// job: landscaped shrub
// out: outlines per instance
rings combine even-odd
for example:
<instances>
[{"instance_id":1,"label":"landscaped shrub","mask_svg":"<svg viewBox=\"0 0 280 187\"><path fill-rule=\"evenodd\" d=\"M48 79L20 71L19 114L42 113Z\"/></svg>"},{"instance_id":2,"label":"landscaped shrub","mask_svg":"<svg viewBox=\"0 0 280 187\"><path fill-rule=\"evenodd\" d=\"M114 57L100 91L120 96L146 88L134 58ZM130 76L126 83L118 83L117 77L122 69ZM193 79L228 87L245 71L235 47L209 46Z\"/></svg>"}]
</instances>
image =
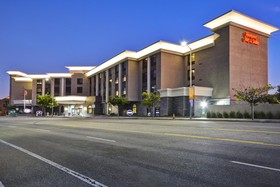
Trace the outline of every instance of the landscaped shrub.
<instances>
[{"instance_id":1,"label":"landscaped shrub","mask_svg":"<svg viewBox=\"0 0 280 187\"><path fill-rule=\"evenodd\" d=\"M229 115L230 118L236 118L236 113L233 111L231 111Z\"/></svg>"},{"instance_id":2,"label":"landscaped shrub","mask_svg":"<svg viewBox=\"0 0 280 187\"><path fill-rule=\"evenodd\" d=\"M217 116L215 112L212 112L211 114L211 118L217 118Z\"/></svg>"},{"instance_id":3,"label":"landscaped shrub","mask_svg":"<svg viewBox=\"0 0 280 187\"><path fill-rule=\"evenodd\" d=\"M223 112L223 117L225 118L229 118L229 114L227 112Z\"/></svg>"},{"instance_id":4,"label":"landscaped shrub","mask_svg":"<svg viewBox=\"0 0 280 187\"><path fill-rule=\"evenodd\" d=\"M211 118L211 112L207 112L206 116L208 117L206 118Z\"/></svg>"},{"instance_id":5,"label":"landscaped shrub","mask_svg":"<svg viewBox=\"0 0 280 187\"><path fill-rule=\"evenodd\" d=\"M239 111L236 113L236 117L239 118L243 118L243 114Z\"/></svg>"},{"instance_id":6,"label":"landscaped shrub","mask_svg":"<svg viewBox=\"0 0 280 187\"><path fill-rule=\"evenodd\" d=\"M268 112L266 115L267 119L273 119L273 115L272 112Z\"/></svg>"},{"instance_id":7,"label":"landscaped shrub","mask_svg":"<svg viewBox=\"0 0 280 187\"><path fill-rule=\"evenodd\" d=\"M251 116L246 110L243 114L243 117L249 119L247 118L251 118Z\"/></svg>"},{"instance_id":8,"label":"landscaped shrub","mask_svg":"<svg viewBox=\"0 0 280 187\"><path fill-rule=\"evenodd\" d=\"M266 117L265 113L262 111L260 112L255 112L255 118L258 119L265 119Z\"/></svg>"},{"instance_id":9,"label":"landscaped shrub","mask_svg":"<svg viewBox=\"0 0 280 187\"><path fill-rule=\"evenodd\" d=\"M219 118L223 118L223 115L219 112L217 112L217 117Z\"/></svg>"}]
</instances>

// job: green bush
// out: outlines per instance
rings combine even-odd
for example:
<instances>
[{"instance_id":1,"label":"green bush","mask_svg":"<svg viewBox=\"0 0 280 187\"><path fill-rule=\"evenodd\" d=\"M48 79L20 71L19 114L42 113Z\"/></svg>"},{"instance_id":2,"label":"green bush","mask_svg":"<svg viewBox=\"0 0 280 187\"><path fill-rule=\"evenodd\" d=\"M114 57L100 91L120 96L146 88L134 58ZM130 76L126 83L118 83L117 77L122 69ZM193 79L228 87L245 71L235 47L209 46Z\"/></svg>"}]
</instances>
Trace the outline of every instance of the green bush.
<instances>
[{"instance_id":1,"label":"green bush","mask_svg":"<svg viewBox=\"0 0 280 187\"><path fill-rule=\"evenodd\" d=\"M251 116L246 110L243 114L243 117L249 119L247 118L251 118Z\"/></svg>"},{"instance_id":2,"label":"green bush","mask_svg":"<svg viewBox=\"0 0 280 187\"><path fill-rule=\"evenodd\" d=\"M273 119L273 115L272 112L268 112L266 115L267 119Z\"/></svg>"},{"instance_id":3,"label":"green bush","mask_svg":"<svg viewBox=\"0 0 280 187\"><path fill-rule=\"evenodd\" d=\"M223 117L225 118L229 118L229 114L227 112L223 112Z\"/></svg>"},{"instance_id":4,"label":"green bush","mask_svg":"<svg viewBox=\"0 0 280 187\"><path fill-rule=\"evenodd\" d=\"M212 118L217 118L217 116L215 112L212 112L211 115Z\"/></svg>"},{"instance_id":5,"label":"green bush","mask_svg":"<svg viewBox=\"0 0 280 187\"><path fill-rule=\"evenodd\" d=\"M255 112L255 118L258 119L265 119L266 117L265 113L262 111L260 112Z\"/></svg>"},{"instance_id":6,"label":"green bush","mask_svg":"<svg viewBox=\"0 0 280 187\"><path fill-rule=\"evenodd\" d=\"M236 117L239 118L243 118L243 114L239 111L236 113Z\"/></svg>"},{"instance_id":7,"label":"green bush","mask_svg":"<svg viewBox=\"0 0 280 187\"><path fill-rule=\"evenodd\" d=\"M217 112L217 117L219 118L223 118L223 115L219 112Z\"/></svg>"},{"instance_id":8,"label":"green bush","mask_svg":"<svg viewBox=\"0 0 280 187\"><path fill-rule=\"evenodd\" d=\"M207 112L206 116L208 117L206 118L211 118L211 112Z\"/></svg>"},{"instance_id":9,"label":"green bush","mask_svg":"<svg viewBox=\"0 0 280 187\"><path fill-rule=\"evenodd\" d=\"M230 118L236 118L236 113L233 111L231 111L229 115Z\"/></svg>"}]
</instances>

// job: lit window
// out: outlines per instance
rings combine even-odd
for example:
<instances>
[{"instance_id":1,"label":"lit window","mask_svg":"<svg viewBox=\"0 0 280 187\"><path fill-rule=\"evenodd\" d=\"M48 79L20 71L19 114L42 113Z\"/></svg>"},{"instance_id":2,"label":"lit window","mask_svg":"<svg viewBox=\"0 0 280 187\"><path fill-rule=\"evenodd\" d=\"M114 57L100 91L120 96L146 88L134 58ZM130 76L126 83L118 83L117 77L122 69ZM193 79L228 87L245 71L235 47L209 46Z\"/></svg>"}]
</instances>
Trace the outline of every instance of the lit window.
<instances>
[{"instance_id":1,"label":"lit window","mask_svg":"<svg viewBox=\"0 0 280 187\"><path fill-rule=\"evenodd\" d=\"M126 76L123 77L123 82L127 81L126 80Z\"/></svg>"},{"instance_id":2,"label":"lit window","mask_svg":"<svg viewBox=\"0 0 280 187\"><path fill-rule=\"evenodd\" d=\"M119 94L117 90L115 93L116 96L119 96Z\"/></svg>"},{"instance_id":3,"label":"lit window","mask_svg":"<svg viewBox=\"0 0 280 187\"><path fill-rule=\"evenodd\" d=\"M132 111L133 109L133 113L136 113L137 112L137 108L136 104L133 104Z\"/></svg>"}]
</instances>

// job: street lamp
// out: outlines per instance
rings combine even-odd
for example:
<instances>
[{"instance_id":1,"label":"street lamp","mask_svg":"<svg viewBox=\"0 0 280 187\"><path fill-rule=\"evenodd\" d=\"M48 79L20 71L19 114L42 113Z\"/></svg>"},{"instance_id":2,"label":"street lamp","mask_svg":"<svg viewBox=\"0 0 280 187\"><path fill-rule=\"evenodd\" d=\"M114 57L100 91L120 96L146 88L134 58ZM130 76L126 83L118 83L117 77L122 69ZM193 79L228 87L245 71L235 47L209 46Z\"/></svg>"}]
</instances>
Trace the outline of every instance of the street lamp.
<instances>
[{"instance_id":1,"label":"street lamp","mask_svg":"<svg viewBox=\"0 0 280 187\"><path fill-rule=\"evenodd\" d=\"M189 73L190 79L189 92L189 96L190 108L190 112L189 110L190 116L189 116L191 120L192 118L192 112L193 98L194 100L193 96L194 95L190 96L190 93L193 94L192 82L192 56L191 58L192 54L192 50L188 44L187 41L182 41L181 44L181 46L185 46L189 48L189 55L190 71ZM191 92L190 89L191 89L192 89Z\"/></svg>"}]
</instances>

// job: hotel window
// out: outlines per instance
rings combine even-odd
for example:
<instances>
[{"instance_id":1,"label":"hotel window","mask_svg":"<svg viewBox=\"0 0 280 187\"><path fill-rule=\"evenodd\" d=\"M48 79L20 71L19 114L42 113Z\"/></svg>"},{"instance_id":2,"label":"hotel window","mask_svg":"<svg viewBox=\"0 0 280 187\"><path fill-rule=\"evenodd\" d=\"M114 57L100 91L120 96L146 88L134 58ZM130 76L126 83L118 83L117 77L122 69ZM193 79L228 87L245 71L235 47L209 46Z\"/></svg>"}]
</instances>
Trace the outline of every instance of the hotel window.
<instances>
[{"instance_id":1,"label":"hotel window","mask_svg":"<svg viewBox=\"0 0 280 187\"><path fill-rule=\"evenodd\" d=\"M142 70L142 92L147 91L147 59L143 59L142 61L143 65Z\"/></svg>"},{"instance_id":2,"label":"hotel window","mask_svg":"<svg viewBox=\"0 0 280 187\"><path fill-rule=\"evenodd\" d=\"M83 83L83 79L81 78L77 78L77 83L78 85L82 85Z\"/></svg>"},{"instance_id":3,"label":"hotel window","mask_svg":"<svg viewBox=\"0 0 280 187\"><path fill-rule=\"evenodd\" d=\"M156 55L152 55L150 58L151 62L151 69L150 73L151 77L151 83L152 87L151 86L151 91L155 92L156 90L156 77L157 79L156 72ZM153 90L152 86L153 87L155 88Z\"/></svg>"},{"instance_id":4,"label":"hotel window","mask_svg":"<svg viewBox=\"0 0 280 187\"><path fill-rule=\"evenodd\" d=\"M195 78L195 69L192 69L192 80L196 79ZM190 70L188 70L188 80L190 80Z\"/></svg>"},{"instance_id":5,"label":"hotel window","mask_svg":"<svg viewBox=\"0 0 280 187\"><path fill-rule=\"evenodd\" d=\"M93 96L97 95L96 94L96 77L94 76L92 77L93 83Z\"/></svg>"},{"instance_id":6,"label":"hotel window","mask_svg":"<svg viewBox=\"0 0 280 187\"><path fill-rule=\"evenodd\" d=\"M71 78L66 78L66 96L71 95Z\"/></svg>"},{"instance_id":7,"label":"hotel window","mask_svg":"<svg viewBox=\"0 0 280 187\"><path fill-rule=\"evenodd\" d=\"M109 89L108 87L109 91L109 96L113 95L112 94L112 84L113 86L112 81L112 67L111 70L110 68L108 72L109 76Z\"/></svg>"},{"instance_id":8,"label":"hotel window","mask_svg":"<svg viewBox=\"0 0 280 187\"><path fill-rule=\"evenodd\" d=\"M90 86L89 87L89 95L92 96L92 78L90 78L89 81Z\"/></svg>"},{"instance_id":9,"label":"hotel window","mask_svg":"<svg viewBox=\"0 0 280 187\"><path fill-rule=\"evenodd\" d=\"M82 94L83 92L83 87L77 87L77 92L78 94Z\"/></svg>"},{"instance_id":10,"label":"hotel window","mask_svg":"<svg viewBox=\"0 0 280 187\"><path fill-rule=\"evenodd\" d=\"M37 87L37 91L36 89L37 95L42 95L42 81L43 80L39 79L36 81Z\"/></svg>"},{"instance_id":11,"label":"hotel window","mask_svg":"<svg viewBox=\"0 0 280 187\"><path fill-rule=\"evenodd\" d=\"M60 88L60 79L59 78L55 78L54 81L54 85L55 83L54 88L54 96L59 96Z\"/></svg>"},{"instance_id":12,"label":"hotel window","mask_svg":"<svg viewBox=\"0 0 280 187\"><path fill-rule=\"evenodd\" d=\"M196 58L195 53L192 53L191 56L192 65L194 65L196 60ZM188 65L190 65L190 60L188 55Z\"/></svg>"},{"instance_id":13,"label":"hotel window","mask_svg":"<svg viewBox=\"0 0 280 187\"><path fill-rule=\"evenodd\" d=\"M115 96L119 96L119 92L117 91L115 91Z\"/></svg>"},{"instance_id":14,"label":"hotel window","mask_svg":"<svg viewBox=\"0 0 280 187\"><path fill-rule=\"evenodd\" d=\"M45 94L50 94L51 90L51 86L50 81L48 78L46 81L45 79Z\"/></svg>"}]
</instances>

